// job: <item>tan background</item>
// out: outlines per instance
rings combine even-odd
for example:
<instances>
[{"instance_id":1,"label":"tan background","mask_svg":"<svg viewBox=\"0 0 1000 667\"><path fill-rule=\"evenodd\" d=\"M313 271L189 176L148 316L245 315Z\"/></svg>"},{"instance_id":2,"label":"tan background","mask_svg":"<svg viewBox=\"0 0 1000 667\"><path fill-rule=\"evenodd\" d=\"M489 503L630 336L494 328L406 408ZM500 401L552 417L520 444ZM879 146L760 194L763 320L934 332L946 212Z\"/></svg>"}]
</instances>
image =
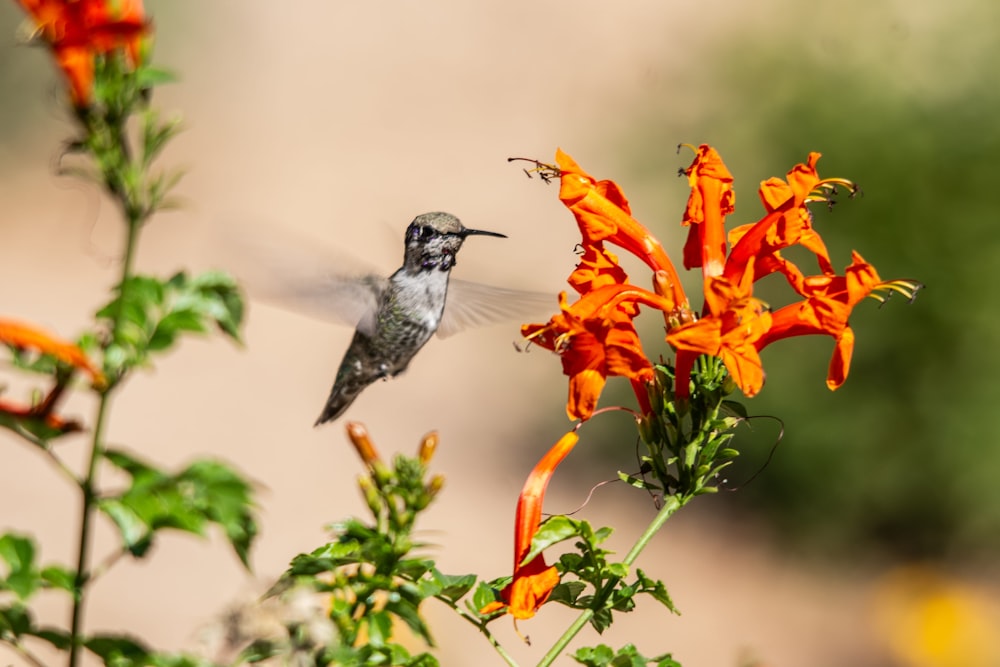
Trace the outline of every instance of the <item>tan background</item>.
<instances>
[{"instance_id":1,"label":"tan background","mask_svg":"<svg viewBox=\"0 0 1000 667\"><path fill-rule=\"evenodd\" d=\"M574 227L552 188L527 179L504 161L510 154L549 158L560 145L597 176L616 178L621 158L613 143L652 94L677 96L666 126L693 114L686 96L697 91L698 59L730 30L768 30L782 18L781 3L698 2L299 2L148 2L158 33L157 62L180 72L180 83L159 89L157 106L182 113L187 127L162 162L185 167L182 210L159 216L144 236L137 268L162 275L183 266L208 266L222 255L210 230L223 221L250 219L313 236L392 270L399 261L401 229L417 213L441 209L458 214L467 225L507 233L509 240L473 239L463 251L456 276L499 285L557 292L573 262ZM361 508L353 482L359 466L346 445L341 424L311 428L351 332L256 302L251 309L244 350L217 341L189 340L151 371L137 374L116 399L108 439L171 466L206 455L231 461L261 485L261 535L253 554L254 570L263 581L278 575L292 556L324 542L324 524ZM412 451L423 433L436 428L442 437L434 468L447 476L446 492L423 524L445 571L497 576L509 570L514 502L526 471L561 432L565 385L557 359L542 351L515 353L516 322L430 342L405 376L370 388L347 415L368 425L383 452ZM647 655L670 651L685 665L737 665L754 657L770 667L894 664L877 629L869 572L805 565L777 551L756 527L725 525L697 506L672 521L641 561L646 571L665 580L683 616L676 619L647 603L601 638L585 634L584 643L635 644ZM2 97L22 96L21 129L0 142L0 309L70 336L83 328L113 279L119 232L115 211L90 187L51 174L69 125L57 103L59 92L43 51L13 48L11 36L20 14L7 2L0 6L0 67L26 71ZM197 647L199 633L227 604L258 587L215 535L206 542L166 535L147 561L121 563L96 588L88 612L88 627L130 631L165 649ZM77 498L39 455L0 433L0 528L34 532L43 546L42 561L70 561L77 527ZM652 512L645 499L620 488L601 492L586 511L591 522L619 527L612 546L623 552ZM444 665L502 664L467 625L428 603ZM523 647L505 620L495 626L502 641L526 665L537 659L570 616L548 607L539 618L523 625L536 647ZM641 219L678 218L686 193L681 180L655 190L632 188L619 177ZM571 510L594 482L613 476L614 468L594 470L588 479L557 477L546 507L552 511ZM89 419L93 406L76 396L65 411ZM97 557L111 550L112 533L102 528ZM45 598L41 608L61 618L61 600ZM918 22L924 14L908 5L897 20ZM68 459L80 460L83 445L64 445ZM664 232L664 243L676 243L679 232Z\"/></svg>"}]
</instances>

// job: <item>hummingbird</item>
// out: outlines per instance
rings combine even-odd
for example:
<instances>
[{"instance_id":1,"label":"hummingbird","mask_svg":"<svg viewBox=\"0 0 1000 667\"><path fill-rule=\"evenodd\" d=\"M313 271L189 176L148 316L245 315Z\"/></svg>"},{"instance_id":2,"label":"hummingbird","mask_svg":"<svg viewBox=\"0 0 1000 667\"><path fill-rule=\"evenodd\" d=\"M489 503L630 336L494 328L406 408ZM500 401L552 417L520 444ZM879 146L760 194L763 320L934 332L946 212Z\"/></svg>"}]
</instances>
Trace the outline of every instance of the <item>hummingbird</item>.
<instances>
[{"instance_id":1,"label":"hummingbird","mask_svg":"<svg viewBox=\"0 0 1000 667\"><path fill-rule=\"evenodd\" d=\"M446 337L463 330L507 320L527 320L553 311L554 294L492 286L451 277L457 254L467 237L477 235L507 238L501 233L466 228L456 216L441 211L418 215L405 230L403 265L389 277L356 258L322 246L313 239L298 237L288 229L240 221L217 229L219 250L226 255L227 268L236 274L253 296L300 313L354 327L355 332L339 366L325 406L315 423L316 427L341 416L365 388L379 379L388 379L402 373L432 336Z\"/></svg>"},{"instance_id":2,"label":"hummingbird","mask_svg":"<svg viewBox=\"0 0 1000 667\"><path fill-rule=\"evenodd\" d=\"M432 212L419 215L409 224L405 233L403 265L387 279L370 274L354 281L349 298L354 301L354 312L360 314L352 340L339 366L328 398L315 426L335 419L344 413L365 388L377 380L393 377L405 371L412 359L443 324L451 270L455 267L457 254L467 237L477 235L507 238L504 234L465 227L456 216L443 212Z\"/></svg>"}]
</instances>

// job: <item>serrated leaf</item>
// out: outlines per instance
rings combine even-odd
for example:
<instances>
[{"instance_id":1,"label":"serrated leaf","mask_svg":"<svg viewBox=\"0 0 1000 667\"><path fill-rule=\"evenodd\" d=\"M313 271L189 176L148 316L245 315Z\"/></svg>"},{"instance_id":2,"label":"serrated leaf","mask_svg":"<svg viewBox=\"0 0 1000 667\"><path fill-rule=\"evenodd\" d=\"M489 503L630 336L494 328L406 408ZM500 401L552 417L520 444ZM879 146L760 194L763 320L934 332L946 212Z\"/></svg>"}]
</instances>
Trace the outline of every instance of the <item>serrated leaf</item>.
<instances>
[{"instance_id":1,"label":"serrated leaf","mask_svg":"<svg viewBox=\"0 0 1000 667\"><path fill-rule=\"evenodd\" d=\"M595 611L590 621L590 625L601 635L612 624L613 619L611 610L602 608Z\"/></svg>"},{"instance_id":2,"label":"serrated leaf","mask_svg":"<svg viewBox=\"0 0 1000 667\"><path fill-rule=\"evenodd\" d=\"M586 588L586 584L581 581L570 581L566 582L562 582L553 589L549 597L549 601L564 604L568 606L576 606L579 596Z\"/></svg>"},{"instance_id":3,"label":"serrated leaf","mask_svg":"<svg viewBox=\"0 0 1000 667\"><path fill-rule=\"evenodd\" d=\"M581 524L565 516L557 515L549 518L542 523L538 530L532 538L530 551L522 560L521 565L525 565L551 546L565 540L579 535Z\"/></svg>"},{"instance_id":4,"label":"serrated leaf","mask_svg":"<svg viewBox=\"0 0 1000 667\"><path fill-rule=\"evenodd\" d=\"M152 467L134 456L118 450L106 451L106 459L132 476L132 484L126 491L115 497L101 499L98 505L119 527L125 546L136 555L143 555L157 530L170 528L201 536L209 522L220 526L243 565L248 565L249 549L257 533L251 485L225 465L215 461L196 461L174 476Z\"/></svg>"},{"instance_id":5,"label":"serrated leaf","mask_svg":"<svg viewBox=\"0 0 1000 667\"><path fill-rule=\"evenodd\" d=\"M644 593L649 595L658 601L672 613L679 616L681 613L674 604L668 592L664 583L660 580L654 580L647 576L642 570L637 568L636 573L640 592Z\"/></svg>"}]
</instances>

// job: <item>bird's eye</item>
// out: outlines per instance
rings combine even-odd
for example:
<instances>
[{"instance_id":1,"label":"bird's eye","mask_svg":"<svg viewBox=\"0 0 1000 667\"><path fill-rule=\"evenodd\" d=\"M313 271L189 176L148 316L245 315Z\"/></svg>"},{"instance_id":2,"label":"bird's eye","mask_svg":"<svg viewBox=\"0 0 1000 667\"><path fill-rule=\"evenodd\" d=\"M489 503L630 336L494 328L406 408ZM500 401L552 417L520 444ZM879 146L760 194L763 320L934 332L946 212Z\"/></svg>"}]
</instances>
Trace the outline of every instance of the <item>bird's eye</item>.
<instances>
[{"instance_id":1,"label":"bird's eye","mask_svg":"<svg viewBox=\"0 0 1000 667\"><path fill-rule=\"evenodd\" d=\"M420 234L423 239L429 239L434 233L434 229L429 226L423 226L420 230Z\"/></svg>"}]
</instances>

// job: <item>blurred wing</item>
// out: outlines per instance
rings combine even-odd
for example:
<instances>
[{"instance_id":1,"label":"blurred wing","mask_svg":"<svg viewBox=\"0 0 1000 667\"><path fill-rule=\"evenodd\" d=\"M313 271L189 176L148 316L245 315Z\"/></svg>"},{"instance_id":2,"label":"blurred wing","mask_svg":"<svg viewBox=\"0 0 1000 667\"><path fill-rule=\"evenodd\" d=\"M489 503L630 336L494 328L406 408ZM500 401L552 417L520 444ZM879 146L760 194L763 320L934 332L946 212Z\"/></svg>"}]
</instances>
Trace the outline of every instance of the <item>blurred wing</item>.
<instances>
[{"instance_id":1,"label":"blurred wing","mask_svg":"<svg viewBox=\"0 0 1000 667\"><path fill-rule=\"evenodd\" d=\"M233 272L247 290L251 298L263 300L277 306L320 319L359 328L366 333L371 333L378 301L388 281L375 273L364 263L353 257L324 247L310 240L294 236L275 226L227 225L224 252L227 268Z\"/></svg>"},{"instance_id":2,"label":"blurred wing","mask_svg":"<svg viewBox=\"0 0 1000 667\"><path fill-rule=\"evenodd\" d=\"M446 337L466 329L507 321L519 325L526 322L545 322L560 308L556 294L503 288L452 278L449 282L446 304L442 319L437 332L439 336Z\"/></svg>"}]
</instances>

